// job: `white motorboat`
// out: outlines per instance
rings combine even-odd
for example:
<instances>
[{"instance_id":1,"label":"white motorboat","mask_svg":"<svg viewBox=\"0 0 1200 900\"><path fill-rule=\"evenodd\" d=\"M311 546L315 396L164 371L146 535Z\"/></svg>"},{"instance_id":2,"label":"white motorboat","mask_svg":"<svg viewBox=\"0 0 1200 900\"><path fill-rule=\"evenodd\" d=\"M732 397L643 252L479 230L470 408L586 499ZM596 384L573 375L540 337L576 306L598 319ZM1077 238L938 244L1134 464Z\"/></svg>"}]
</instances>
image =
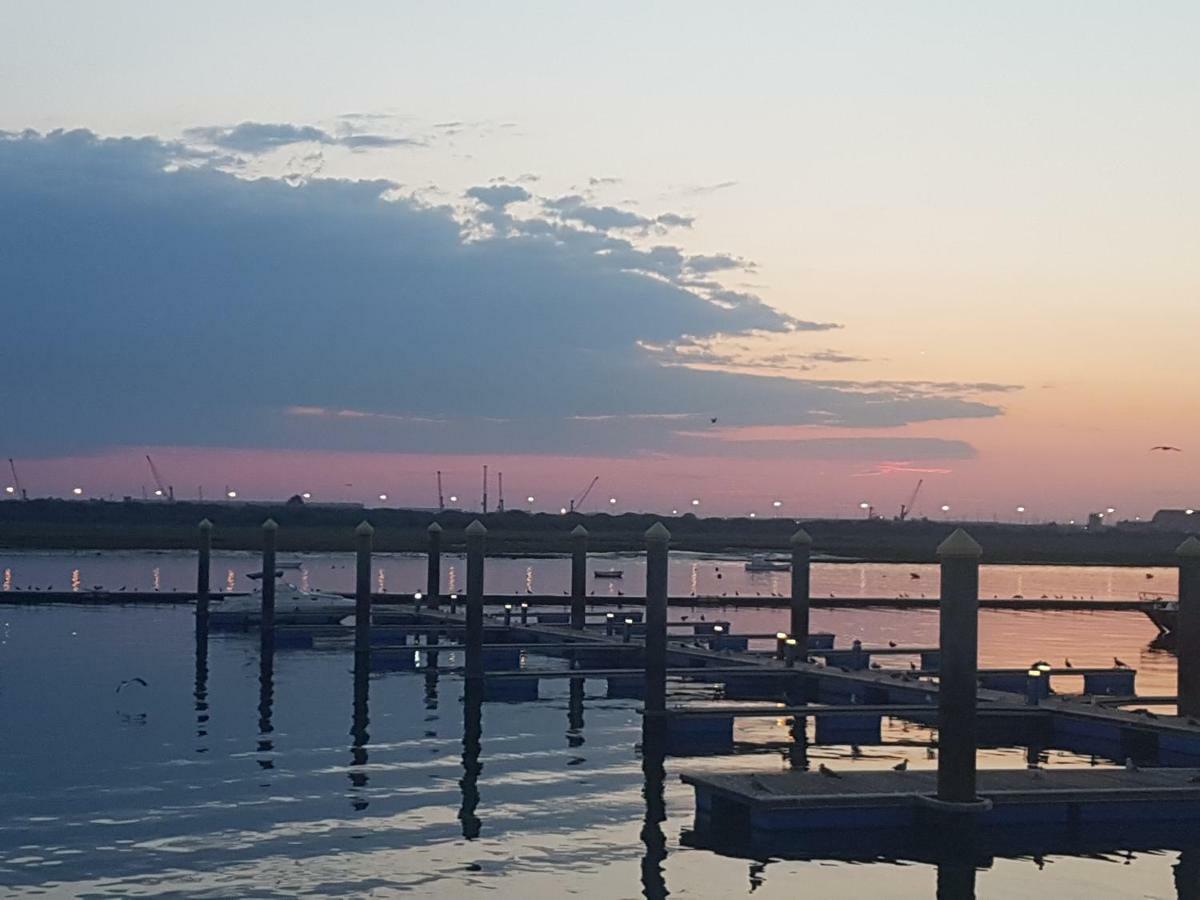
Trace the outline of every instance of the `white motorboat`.
<instances>
[{"instance_id":1,"label":"white motorboat","mask_svg":"<svg viewBox=\"0 0 1200 900\"><path fill-rule=\"evenodd\" d=\"M593 578L606 579L623 579L623 569L598 569L593 572Z\"/></svg>"},{"instance_id":2,"label":"white motorboat","mask_svg":"<svg viewBox=\"0 0 1200 900\"><path fill-rule=\"evenodd\" d=\"M276 585L275 596L275 625L320 625L335 624L355 613L355 600L335 593L316 591L305 591L292 584L284 582ZM214 628L255 628L261 623L262 591L261 584L252 593L228 595L210 600L209 623Z\"/></svg>"},{"instance_id":3,"label":"white motorboat","mask_svg":"<svg viewBox=\"0 0 1200 900\"><path fill-rule=\"evenodd\" d=\"M745 570L749 572L767 572L790 571L790 561L783 559L772 558L766 554L754 554L749 561L745 562Z\"/></svg>"}]
</instances>

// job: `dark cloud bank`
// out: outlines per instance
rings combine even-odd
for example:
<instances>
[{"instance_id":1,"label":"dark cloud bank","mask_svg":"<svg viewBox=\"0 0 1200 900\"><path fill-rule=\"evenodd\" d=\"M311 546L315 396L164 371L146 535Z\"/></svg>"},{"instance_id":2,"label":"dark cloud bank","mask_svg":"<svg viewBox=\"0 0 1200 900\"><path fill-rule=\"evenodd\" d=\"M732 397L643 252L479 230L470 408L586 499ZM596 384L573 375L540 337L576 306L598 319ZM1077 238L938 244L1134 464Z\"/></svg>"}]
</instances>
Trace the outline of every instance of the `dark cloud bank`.
<instances>
[{"instance_id":1,"label":"dark cloud bank","mask_svg":"<svg viewBox=\"0 0 1200 900\"><path fill-rule=\"evenodd\" d=\"M747 265L733 256L689 257L670 245L643 250L605 227L628 224L608 211L589 222L585 204L541 202L541 214L519 221L508 216L507 204L532 198L523 187L496 185L473 189L488 236L476 240L452 210L399 198L387 182L244 180L205 164L183 146L150 139L104 139L80 131L0 136L0 283L7 331L0 366L8 454L72 453L114 444L170 444L456 452L626 453L639 451L708 452L733 446L685 436L719 415L722 426L821 424L892 426L923 420L997 415L998 408L937 386L816 382L668 366L644 347L712 336L828 329L829 325L791 319L748 294L688 285L697 273Z\"/></svg>"}]
</instances>

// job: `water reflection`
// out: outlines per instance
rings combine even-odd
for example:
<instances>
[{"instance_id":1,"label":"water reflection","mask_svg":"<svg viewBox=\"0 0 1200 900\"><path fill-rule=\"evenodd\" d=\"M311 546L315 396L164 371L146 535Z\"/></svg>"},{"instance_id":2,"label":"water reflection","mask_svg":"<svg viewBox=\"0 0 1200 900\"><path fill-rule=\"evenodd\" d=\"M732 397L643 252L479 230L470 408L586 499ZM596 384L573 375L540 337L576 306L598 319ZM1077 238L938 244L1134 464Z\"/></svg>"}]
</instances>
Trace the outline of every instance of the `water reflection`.
<instances>
[{"instance_id":1,"label":"water reflection","mask_svg":"<svg viewBox=\"0 0 1200 900\"><path fill-rule=\"evenodd\" d=\"M645 809L641 838L644 848L641 864L641 875L643 894L649 900L660 900L668 896L663 869L667 855L666 838L661 825L666 819L664 795L666 743L666 720L661 717L647 717L643 716L642 766L644 779L643 790Z\"/></svg>"},{"instance_id":2,"label":"water reflection","mask_svg":"<svg viewBox=\"0 0 1200 900\"><path fill-rule=\"evenodd\" d=\"M478 779L482 769L481 752L483 681L478 678L467 678L464 683L463 705L464 711L462 766L463 775L459 782L461 790L461 805L458 817L461 822L463 837L469 840L480 837L481 821L475 814L480 798L478 787Z\"/></svg>"},{"instance_id":3,"label":"water reflection","mask_svg":"<svg viewBox=\"0 0 1200 900\"><path fill-rule=\"evenodd\" d=\"M261 769L269 770L274 768L273 751L274 752L272 714L274 691L274 682L273 678L275 647L273 634L269 630L263 632L260 645L259 693L258 708L258 735L257 752L261 755L257 762Z\"/></svg>"},{"instance_id":4,"label":"water reflection","mask_svg":"<svg viewBox=\"0 0 1200 900\"><path fill-rule=\"evenodd\" d=\"M208 736L209 710L207 685L208 677L208 640L207 597L197 600L195 642L194 709L196 720L196 736L198 740L197 753L206 753L209 749L205 740Z\"/></svg>"},{"instance_id":5,"label":"water reflection","mask_svg":"<svg viewBox=\"0 0 1200 900\"><path fill-rule=\"evenodd\" d=\"M584 727L584 714L583 705L585 684L583 678L571 678L569 682L568 720L567 742L569 747L574 748L582 746L585 740L582 731Z\"/></svg>"},{"instance_id":6,"label":"water reflection","mask_svg":"<svg viewBox=\"0 0 1200 900\"><path fill-rule=\"evenodd\" d=\"M351 807L357 811L365 810L370 805L365 793L369 778L366 771L368 761L369 723L369 682L370 664L369 653L357 652L355 656L353 679L353 693L351 763L348 775L352 790Z\"/></svg>"}]
</instances>

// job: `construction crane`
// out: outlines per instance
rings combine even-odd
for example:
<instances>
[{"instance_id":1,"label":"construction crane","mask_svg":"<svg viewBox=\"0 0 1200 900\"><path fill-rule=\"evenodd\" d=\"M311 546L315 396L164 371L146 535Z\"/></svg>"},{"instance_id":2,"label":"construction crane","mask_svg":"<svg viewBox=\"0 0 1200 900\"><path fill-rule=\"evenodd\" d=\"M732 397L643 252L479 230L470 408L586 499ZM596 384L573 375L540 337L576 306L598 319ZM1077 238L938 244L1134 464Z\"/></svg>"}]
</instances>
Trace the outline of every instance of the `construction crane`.
<instances>
[{"instance_id":1,"label":"construction crane","mask_svg":"<svg viewBox=\"0 0 1200 900\"><path fill-rule=\"evenodd\" d=\"M503 473L498 471L498 500L497 511L501 513L505 512L503 489Z\"/></svg>"},{"instance_id":2,"label":"construction crane","mask_svg":"<svg viewBox=\"0 0 1200 900\"><path fill-rule=\"evenodd\" d=\"M151 457L147 453L146 457L153 479L156 485L155 496L160 498L164 498L170 501L174 501L173 491L173 487L169 485L164 484L160 474Z\"/></svg>"},{"instance_id":3,"label":"construction crane","mask_svg":"<svg viewBox=\"0 0 1200 900\"><path fill-rule=\"evenodd\" d=\"M595 475L585 490L575 498L569 500L569 511L573 513L582 505L598 481L600 476Z\"/></svg>"},{"instance_id":4,"label":"construction crane","mask_svg":"<svg viewBox=\"0 0 1200 900\"><path fill-rule=\"evenodd\" d=\"M912 512L919 493L923 484L923 479L919 479L907 503L901 505L898 517L898 521L904 522Z\"/></svg>"},{"instance_id":5,"label":"construction crane","mask_svg":"<svg viewBox=\"0 0 1200 900\"><path fill-rule=\"evenodd\" d=\"M28 500L25 489L21 486L13 458L8 458L14 484L12 489L21 500Z\"/></svg>"},{"instance_id":6,"label":"construction crane","mask_svg":"<svg viewBox=\"0 0 1200 900\"><path fill-rule=\"evenodd\" d=\"M437 478L437 483L438 505L439 511L444 511L445 507L442 480L442 473L439 469L436 474Z\"/></svg>"},{"instance_id":7,"label":"construction crane","mask_svg":"<svg viewBox=\"0 0 1200 900\"><path fill-rule=\"evenodd\" d=\"M485 463L483 466L483 484L482 507L482 512L487 515L488 509L488 467Z\"/></svg>"}]
</instances>

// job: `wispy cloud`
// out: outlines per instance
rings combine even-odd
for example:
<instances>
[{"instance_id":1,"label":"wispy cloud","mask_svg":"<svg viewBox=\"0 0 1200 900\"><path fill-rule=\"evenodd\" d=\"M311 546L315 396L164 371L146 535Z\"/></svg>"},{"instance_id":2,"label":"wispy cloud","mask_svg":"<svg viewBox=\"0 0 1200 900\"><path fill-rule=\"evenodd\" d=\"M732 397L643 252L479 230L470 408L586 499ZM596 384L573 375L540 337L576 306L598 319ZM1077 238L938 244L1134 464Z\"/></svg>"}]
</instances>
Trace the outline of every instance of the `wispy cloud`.
<instances>
[{"instance_id":1,"label":"wispy cloud","mask_svg":"<svg viewBox=\"0 0 1200 900\"><path fill-rule=\"evenodd\" d=\"M232 126L224 125L199 126L188 129L183 133L186 140L236 152L254 155L267 153L285 146L306 143L345 147L354 150L412 146L421 146L424 142L419 139L351 130L336 134L315 126L284 123L267 123L247 121Z\"/></svg>"}]
</instances>

